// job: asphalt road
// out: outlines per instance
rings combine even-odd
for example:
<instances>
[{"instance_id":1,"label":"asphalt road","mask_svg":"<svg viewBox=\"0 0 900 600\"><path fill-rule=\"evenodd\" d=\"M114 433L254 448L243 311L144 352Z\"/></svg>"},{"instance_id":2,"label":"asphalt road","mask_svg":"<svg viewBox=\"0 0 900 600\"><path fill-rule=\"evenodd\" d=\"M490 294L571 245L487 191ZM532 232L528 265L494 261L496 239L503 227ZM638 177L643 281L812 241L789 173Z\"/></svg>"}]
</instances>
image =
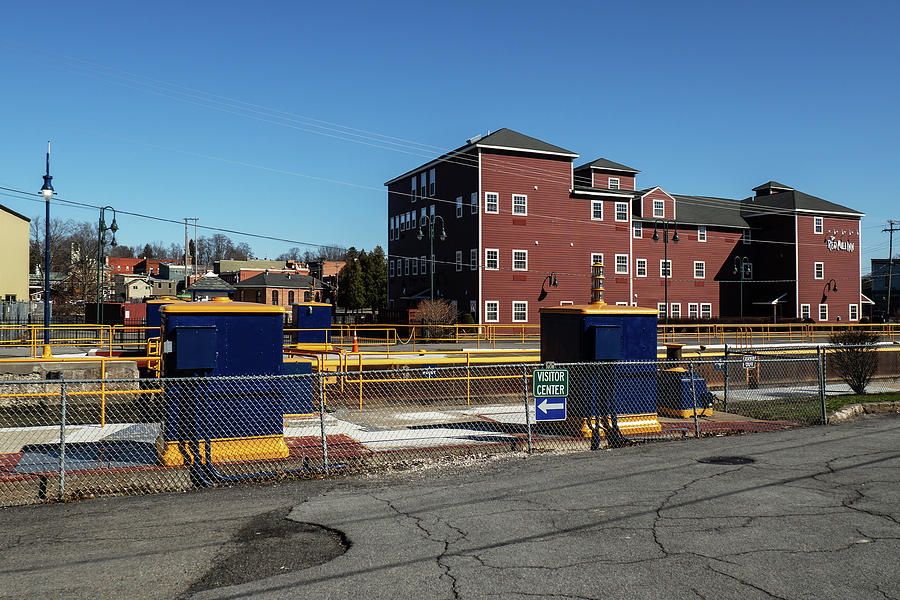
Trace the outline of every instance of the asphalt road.
<instances>
[{"instance_id":1,"label":"asphalt road","mask_svg":"<svg viewBox=\"0 0 900 600\"><path fill-rule=\"evenodd\" d=\"M825 427L651 444L594 453L501 458L472 465L416 470L408 473L286 483L0 510L0 596L15 598L83 597L100 598L504 598L900 598L900 416L885 416ZM748 464L710 464L697 461L710 456L740 456L754 460Z\"/></svg>"}]
</instances>

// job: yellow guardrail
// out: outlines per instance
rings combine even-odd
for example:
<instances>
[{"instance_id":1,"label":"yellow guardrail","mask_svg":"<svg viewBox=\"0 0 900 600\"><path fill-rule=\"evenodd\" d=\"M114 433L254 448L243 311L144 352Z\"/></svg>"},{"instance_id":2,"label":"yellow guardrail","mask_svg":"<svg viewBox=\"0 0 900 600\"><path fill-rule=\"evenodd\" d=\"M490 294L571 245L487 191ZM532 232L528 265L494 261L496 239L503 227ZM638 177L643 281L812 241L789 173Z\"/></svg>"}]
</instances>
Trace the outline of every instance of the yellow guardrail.
<instances>
[{"instance_id":1,"label":"yellow guardrail","mask_svg":"<svg viewBox=\"0 0 900 600\"><path fill-rule=\"evenodd\" d=\"M106 398L110 395L116 395L163 392L159 389L107 390L107 382L113 382L117 380L107 380L107 362L122 362L149 361L155 358L150 356L140 357L108 357L86 356L84 357L19 358L0 358L0 364L29 363L59 363L82 362L100 362L100 389L96 390L67 392L67 395L76 396L100 396L100 426L104 428L106 419ZM0 398L59 397L59 393L30 392L32 393L12 393L0 394ZM58 380L45 380L33 381L29 380L29 383L40 384L52 384Z\"/></svg>"},{"instance_id":2,"label":"yellow guardrail","mask_svg":"<svg viewBox=\"0 0 900 600\"><path fill-rule=\"evenodd\" d=\"M788 324L674 324L658 326L658 340L660 344L674 343L719 344L753 345L758 344L783 344L816 342L825 343L835 333L852 329L866 330L877 334L887 341L900 340L900 324L866 324L834 323L824 324L792 323Z\"/></svg>"}]
</instances>

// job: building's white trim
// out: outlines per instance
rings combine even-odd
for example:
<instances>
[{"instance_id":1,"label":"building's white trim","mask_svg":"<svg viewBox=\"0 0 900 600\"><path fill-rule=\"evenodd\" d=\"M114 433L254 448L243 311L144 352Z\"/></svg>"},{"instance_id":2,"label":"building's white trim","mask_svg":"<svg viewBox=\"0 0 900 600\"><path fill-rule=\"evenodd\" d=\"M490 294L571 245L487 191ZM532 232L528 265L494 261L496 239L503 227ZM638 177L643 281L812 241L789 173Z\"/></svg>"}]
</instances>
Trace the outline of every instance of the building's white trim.
<instances>
[{"instance_id":1,"label":"building's white trim","mask_svg":"<svg viewBox=\"0 0 900 600\"><path fill-rule=\"evenodd\" d=\"M479 257L483 256L483 224L482 217L483 211L481 206L482 198L482 179L481 156L481 151L478 149L478 167L477 200L479 208L477 214L478 220L477 224L478 230L478 241ZM479 324L483 323L483 312L484 306L482 302L483 292L483 274L484 268L478 269L477 293L478 311L479 312L477 321Z\"/></svg>"},{"instance_id":2,"label":"building's white trim","mask_svg":"<svg viewBox=\"0 0 900 600\"><path fill-rule=\"evenodd\" d=\"M580 155L579 154L536 150L513 147L493 146L494 145L480 144L476 143L475 147L482 149L519 152L567 157L576 158Z\"/></svg>"},{"instance_id":3,"label":"building's white trim","mask_svg":"<svg viewBox=\"0 0 900 600\"><path fill-rule=\"evenodd\" d=\"M797 215L794 215L795 233L794 239L795 253L795 317L799 318L801 307L799 295L799 250L798 227L799 227Z\"/></svg>"}]
</instances>

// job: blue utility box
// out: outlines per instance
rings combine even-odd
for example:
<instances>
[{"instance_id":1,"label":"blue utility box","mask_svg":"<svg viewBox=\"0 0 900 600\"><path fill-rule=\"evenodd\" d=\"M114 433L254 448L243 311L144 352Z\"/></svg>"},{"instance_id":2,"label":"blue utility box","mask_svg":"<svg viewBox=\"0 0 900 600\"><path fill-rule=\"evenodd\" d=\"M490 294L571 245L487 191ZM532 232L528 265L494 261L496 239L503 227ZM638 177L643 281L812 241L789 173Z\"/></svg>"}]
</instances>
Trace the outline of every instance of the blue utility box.
<instances>
[{"instance_id":1,"label":"blue utility box","mask_svg":"<svg viewBox=\"0 0 900 600\"><path fill-rule=\"evenodd\" d=\"M161 307L168 304L179 303L184 301L169 297L163 297L150 299L146 301L146 326L159 329L161 325L161 315L160 311ZM152 331L148 333L148 337L154 337L160 333Z\"/></svg>"},{"instance_id":2,"label":"blue utility box","mask_svg":"<svg viewBox=\"0 0 900 600\"><path fill-rule=\"evenodd\" d=\"M620 433L648 433L660 431L656 408L657 386L657 312L651 309L606 305L603 301L585 305L541 308L541 361L595 363L570 369L570 387L566 428L572 433L578 432L586 436L596 436L602 426L605 431L611 427ZM621 364L628 361L642 361L635 364Z\"/></svg>"},{"instance_id":3,"label":"blue utility box","mask_svg":"<svg viewBox=\"0 0 900 600\"><path fill-rule=\"evenodd\" d=\"M693 381L693 393L691 386L691 373L681 367L662 370L659 375L658 398L658 412L665 415L686 418L692 417L695 413L695 407L697 416L712 416L714 396L708 391L705 379L694 374Z\"/></svg>"},{"instance_id":4,"label":"blue utility box","mask_svg":"<svg viewBox=\"0 0 900 600\"><path fill-rule=\"evenodd\" d=\"M292 311L293 329L298 330L292 333L292 342L302 349L315 350L331 350L330 330L332 323L332 304L315 302L292 303Z\"/></svg>"},{"instance_id":5,"label":"blue utility box","mask_svg":"<svg viewBox=\"0 0 900 600\"><path fill-rule=\"evenodd\" d=\"M287 370L283 361L283 307L233 301L226 298L217 298L208 302L168 304L161 308L163 347L162 371L165 378L192 377L184 381L165 381L166 417L160 442L161 459L164 465L182 465L186 457L178 446L187 441L195 449L208 435L212 462L288 457L288 450L283 439L283 417L285 413L307 414L312 412L312 380L308 378L283 378L263 377L299 373L302 363L289 363ZM197 377L242 377L233 379L197 379Z\"/></svg>"}]
</instances>

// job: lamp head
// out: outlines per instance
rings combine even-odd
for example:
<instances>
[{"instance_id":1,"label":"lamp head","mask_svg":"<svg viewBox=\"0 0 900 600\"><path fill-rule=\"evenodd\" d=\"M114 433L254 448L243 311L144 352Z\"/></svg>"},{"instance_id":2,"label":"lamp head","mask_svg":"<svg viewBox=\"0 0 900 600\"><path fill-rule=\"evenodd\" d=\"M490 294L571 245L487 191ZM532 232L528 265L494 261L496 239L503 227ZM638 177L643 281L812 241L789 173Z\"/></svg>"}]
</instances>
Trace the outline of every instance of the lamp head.
<instances>
[{"instance_id":1,"label":"lamp head","mask_svg":"<svg viewBox=\"0 0 900 600\"><path fill-rule=\"evenodd\" d=\"M52 178L49 174L43 175L44 182L41 189L41 193L45 200L49 201L53 197L54 189L51 183Z\"/></svg>"},{"instance_id":2,"label":"lamp head","mask_svg":"<svg viewBox=\"0 0 900 600\"><path fill-rule=\"evenodd\" d=\"M652 238L653 242L658 242L659 240L658 228L657 227L655 223L654 226L654 232Z\"/></svg>"},{"instance_id":3,"label":"lamp head","mask_svg":"<svg viewBox=\"0 0 900 600\"><path fill-rule=\"evenodd\" d=\"M119 228L118 228L116 220L115 213L114 214L113 219L109 229L112 231L113 235L113 245L115 245L114 237Z\"/></svg>"},{"instance_id":4,"label":"lamp head","mask_svg":"<svg viewBox=\"0 0 900 600\"><path fill-rule=\"evenodd\" d=\"M445 230L443 225L442 223L442 227L441 232L439 236L440 241L445 241L447 237L446 231Z\"/></svg>"},{"instance_id":5,"label":"lamp head","mask_svg":"<svg viewBox=\"0 0 900 600\"><path fill-rule=\"evenodd\" d=\"M674 232L672 240L674 243L678 243L680 240L677 230L677 224Z\"/></svg>"},{"instance_id":6,"label":"lamp head","mask_svg":"<svg viewBox=\"0 0 900 600\"><path fill-rule=\"evenodd\" d=\"M417 231L416 236L418 240L422 240L423 238L423 233L421 227L419 227Z\"/></svg>"},{"instance_id":7,"label":"lamp head","mask_svg":"<svg viewBox=\"0 0 900 600\"><path fill-rule=\"evenodd\" d=\"M550 277L551 277L550 285L553 287L558 287L558 281L555 272L553 272Z\"/></svg>"}]
</instances>

